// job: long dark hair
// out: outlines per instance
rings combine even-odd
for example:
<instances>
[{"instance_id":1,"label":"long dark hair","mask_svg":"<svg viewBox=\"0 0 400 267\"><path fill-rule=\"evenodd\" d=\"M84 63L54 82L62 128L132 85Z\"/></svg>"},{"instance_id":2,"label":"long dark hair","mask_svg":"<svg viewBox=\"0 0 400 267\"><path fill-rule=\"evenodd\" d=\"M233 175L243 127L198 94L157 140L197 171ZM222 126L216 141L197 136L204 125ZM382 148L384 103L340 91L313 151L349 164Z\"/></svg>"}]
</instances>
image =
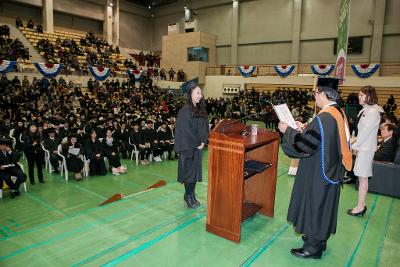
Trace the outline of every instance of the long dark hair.
<instances>
[{"instance_id":1,"label":"long dark hair","mask_svg":"<svg viewBox=\"0 0 400 267\"><path fill-rule=\"evenodd\" d=\"M204 94L203 96L199 102L195 105L194 105L191 97L194 89L198 87L199 86L193 86L188 90L187 95L186 103L190 106L192 111L193 117L200 117L207 118L208 116L206 109L206 103L205 105Z\"/></svg>"}]
</instances>

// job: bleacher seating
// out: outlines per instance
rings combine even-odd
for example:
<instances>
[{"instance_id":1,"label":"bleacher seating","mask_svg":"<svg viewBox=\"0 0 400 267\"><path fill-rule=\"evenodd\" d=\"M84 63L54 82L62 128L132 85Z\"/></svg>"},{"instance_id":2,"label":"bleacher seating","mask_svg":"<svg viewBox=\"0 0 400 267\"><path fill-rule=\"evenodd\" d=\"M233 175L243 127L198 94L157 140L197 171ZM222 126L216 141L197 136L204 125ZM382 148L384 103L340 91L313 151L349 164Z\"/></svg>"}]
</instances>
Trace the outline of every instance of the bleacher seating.
<instances>
[{"instance_id":1,"label":"bleacher seating","mask_svg":"<svg viewBox=\"0 0 400 267\"><path fill-rule=\"evenodd\" d=\"M54 33L42 33L38 32L34 29L32 29L25 27L20 27L21 31L24 35L34 47L38 47L38 42L42 39L48 39L54 46L58 37L62 41L69 39L74 41L78 44L80 44L80 40L86 36L82 34L80 34L67 32L63 31L55 30ZM125 57L120 54L115 53L111 53L110 58L113 62L118 62L119 71L116 71L116 74L126 74L126 68L123 63L125 61ZM78 55L77 58L80 66L84 68L88 65L87 60L87 54L85 50L84 55ZM89 48L90 51L94 51L96 49L92 47L86 47L82 50ZM55 52L58 52L57 48L55 48ZM44 52L41 52L41 55L44 55ZM63 49L68 50L65 46Z\"/></svg>"}]
</instances>

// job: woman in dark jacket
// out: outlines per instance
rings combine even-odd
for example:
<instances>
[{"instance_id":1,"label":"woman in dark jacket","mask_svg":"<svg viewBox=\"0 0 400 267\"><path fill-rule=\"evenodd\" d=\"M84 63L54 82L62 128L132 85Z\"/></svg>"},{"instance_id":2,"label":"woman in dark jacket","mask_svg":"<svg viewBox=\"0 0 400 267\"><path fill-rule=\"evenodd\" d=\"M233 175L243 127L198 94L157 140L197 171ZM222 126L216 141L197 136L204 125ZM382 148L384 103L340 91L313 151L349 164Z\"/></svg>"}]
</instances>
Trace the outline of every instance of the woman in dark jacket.
<instances>
[{"instance_id":1,"label":"woman in dark jacket","mask_svg":"<svg viewBox=\"0 0 400 267\"><path fill-rule=\"evenodd\" d=\"M34 124L30 124L27 131L24 136L24 143L23 147L26 158L28 163L28 167L29 177L31 185L35 185L34 172L34 168L36 164L38 177L40 183L45 183L43 176L42 168L44 161L44 152L41 146L41 139L40 135L37 130L37 126Z\"/></svg>"},{"instance_id":2,"label":"woman in dark jacket","mask_svg":"<svg viewBox=\"0 0 400 267\"><path fill-rule=\"evenodd\" d=\"M89 164L90 174L88 175L105 175L106 173L106 169L104 161L104 155L103 148L102 144L97 137L97 134L95 129L91 129L89 139L86 141L85 146L85 150L86 158L90 160Z\"/></svg>"},{"instance_id":3,"label":"woman in dark jacket","mask_svg":"<svg viewBox=\"0 0 400 267\"><path fill-rule=\"evenodd\" d=\"M201 89L195 84L193 83L188 86L187 99L186 103L180 110L177 117L176 125L174 150L180 155L178 163L178 181L184 184L185 188L184 200L189 208L194 208L200 205L195 196L195 188L196 182L202 182L202 154L204 146L207 144L209 128L205 103Z\"/></svg>"},{"instance_id":4,"label":"woman in dark jacket","mask_svg":"<svg viewBox=\"0 0 400 267\"><path fill-rule=\"evenodd\" d=\"M65 157L66 159L67 171L75 173L75 179L79 181L80 180L82 179L81 173L84 166L83 157L83 148L77 141L77 135L73 134L69 136L69 138L68 143L64 144L62 147L62 153ZM79 151L75 151L72 149L79 149Z\"/></svg>"}]
</instances>

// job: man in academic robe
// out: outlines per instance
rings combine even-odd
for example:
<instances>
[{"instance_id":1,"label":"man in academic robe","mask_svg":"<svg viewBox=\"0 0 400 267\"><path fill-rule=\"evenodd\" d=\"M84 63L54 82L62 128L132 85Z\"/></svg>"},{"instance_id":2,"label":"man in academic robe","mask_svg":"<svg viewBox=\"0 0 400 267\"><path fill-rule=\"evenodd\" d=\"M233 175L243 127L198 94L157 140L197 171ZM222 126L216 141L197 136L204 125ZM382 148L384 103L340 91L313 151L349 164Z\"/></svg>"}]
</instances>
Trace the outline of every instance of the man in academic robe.
<instances>
[{"instance_id":1,"label":"man in academic robe","mask_svg":"<svg viewBox=\"0 0 400 267\"><path fill-rule=\"evenodd\" d=\"M291 253L295 256L302 258L311 258L320 259L325 248L330 235L336 233L337 217L341 183L344 176L345 169L351 170L352 164L352 157L349 147L350 136L346 117L335 101L339 96L337 91L338 79L334 78L319 78L314 92L316 104L321 110L315 118L309 123L305 129L301 131L302 123L297 123L298 128L294 129L283 123L279 123L279 130L284 134L282 148L287 155L294 158L300 158L299 166L295 180L289 206L287 219L294 225L296 232L302 234L304 245L300 248L291 249Z\"/></svg>"}]
</instances>

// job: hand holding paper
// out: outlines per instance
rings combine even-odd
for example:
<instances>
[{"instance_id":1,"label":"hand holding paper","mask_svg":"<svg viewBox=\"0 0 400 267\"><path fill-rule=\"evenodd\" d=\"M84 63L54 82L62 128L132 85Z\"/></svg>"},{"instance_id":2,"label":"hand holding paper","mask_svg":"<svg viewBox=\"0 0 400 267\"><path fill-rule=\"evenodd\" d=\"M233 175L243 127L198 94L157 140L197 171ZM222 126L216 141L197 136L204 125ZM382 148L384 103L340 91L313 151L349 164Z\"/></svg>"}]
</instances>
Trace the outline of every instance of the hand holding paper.
<instances>
[{"instance_id":1,"label":"hand holding paper","mask_svg":"<svg viewBox=\"0 0 400 267\"><path fill-rule=\"evenodd\" d=\"M274 110L278 117L281 123L286 123L286 124L294 129L298 129L298 127L287 105L288 104L280 104L282 105L277 105L273 106Z\"/></svg>"}]
</instances>

